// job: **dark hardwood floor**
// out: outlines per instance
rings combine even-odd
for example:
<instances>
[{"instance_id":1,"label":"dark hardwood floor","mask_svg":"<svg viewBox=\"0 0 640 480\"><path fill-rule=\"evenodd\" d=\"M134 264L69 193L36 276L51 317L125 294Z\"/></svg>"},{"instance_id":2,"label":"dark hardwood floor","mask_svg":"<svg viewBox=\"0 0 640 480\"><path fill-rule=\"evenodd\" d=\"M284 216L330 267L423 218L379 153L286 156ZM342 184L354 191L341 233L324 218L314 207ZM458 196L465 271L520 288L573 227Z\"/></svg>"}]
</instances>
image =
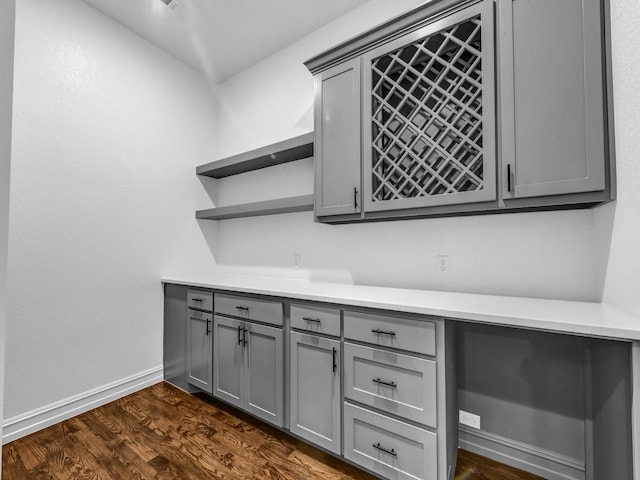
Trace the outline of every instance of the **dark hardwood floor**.
<instances>
[{"instance_id":1,"label":"dark hardwood floor","mask_svg":"<svg viewBox=\"0 0 640 480\"><path fill-rule=\"evenodd\" d=\"M294 480L369 480L373 477L284 433L204 395L190 395L166 383L161 383L5 445L2 451L2 480L172 480L195 479L256 480L271 479ZM460 451L455 478L459 480L540 480L540 477L521 472L464 451Z\"/></svg>"}]
</instances>

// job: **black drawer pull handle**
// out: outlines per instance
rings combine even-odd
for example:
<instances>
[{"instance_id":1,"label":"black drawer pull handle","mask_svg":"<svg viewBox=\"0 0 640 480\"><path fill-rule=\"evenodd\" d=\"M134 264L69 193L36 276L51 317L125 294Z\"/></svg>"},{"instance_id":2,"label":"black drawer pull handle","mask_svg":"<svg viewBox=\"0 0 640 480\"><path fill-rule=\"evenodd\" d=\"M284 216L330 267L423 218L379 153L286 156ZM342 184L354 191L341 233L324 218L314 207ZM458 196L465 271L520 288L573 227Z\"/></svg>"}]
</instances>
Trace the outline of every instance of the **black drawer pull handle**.
<instances>
[{"instance_id":1,"label":"black drawer pull handle","mask_svg":"<svg viewBox=\"0 0 640 480\"><path fill-rule=\"evenodd\" d=\"M397 384L394 382L393 381L391 382L384 381L379 378L376 378L372 379L372 382L383 385L393 388L397 388Z\"/></svg>"},{"instance_id":2,"label":"black drawer pull handle","mask_svg":"<svg viewBox=\"0 0 640 480\"><path fill-rule=\"evenodd\" d=\"M390 450L380 445L379 441L377 444L372 444L373 447L383 452L393 456L397 458L397 454L394 449L392 449Z\"/></svg>"},{"instance_id":3,"label":"black drawer pull handle","mask_svg":"<svg viewBox=\"0 0 640 480\"><path fill-rule=\"evenodd\" d=\"M242 328L240 325L237 327L238 331L238 345L241 345L242 343L242 338L241 336Z\"/></svg>"},{"instance_id":4,"label":"black drawer pull handle","mask_svg":"<svg viewBox=\"0 0 640 480\"><path fill-rule=\"evenodd\" d=\"M321 323L321 320L316 318L307 317L303 317L303 321L304 319L305 321L319 324Z\"/></svg>"},{"instance_id":5,"label":"black drawer pull handle","mask_svg":"<svg viewBox=\"0 0 640 480\"><path fill-rule=\"evenodd\" d=\"M249 307L243 306L236 306L235 308L239 310L248 311L249 309Z\"/></svg>"},{"instance_id":6,"label":"black drawer pull handle","mask_svg":"<svg viewBox=\"0 0 640 480\"><path fill-rule=\"evenodd\" d=\"M335 373L337 368L336 357L337 352L336 348L332 348L332 363L333 361L332 369L333 373Z\"/></svg>"},{"instance_id":7,"label":"black drawer pull handle","mask_svg":"<svg viewBox=\"0 0 640 480\"><path fill-rule=\"evenodd\" d=\"M372 333L374 333L378 335L385 335L394 336L397 334L393 331L386 331L378 329L371 329Z\"/></svg>"},{"instance_id":8,"label":"black drawer pull handle","mask_svg":"<svg viewBox=\"0 0 640 480\"><path fill-rule=\"evenodd\" d=\"M191 299L195 302L202 302L205 300L203 299L204 298L194 297Z\"/></svg>"}]
</instances>

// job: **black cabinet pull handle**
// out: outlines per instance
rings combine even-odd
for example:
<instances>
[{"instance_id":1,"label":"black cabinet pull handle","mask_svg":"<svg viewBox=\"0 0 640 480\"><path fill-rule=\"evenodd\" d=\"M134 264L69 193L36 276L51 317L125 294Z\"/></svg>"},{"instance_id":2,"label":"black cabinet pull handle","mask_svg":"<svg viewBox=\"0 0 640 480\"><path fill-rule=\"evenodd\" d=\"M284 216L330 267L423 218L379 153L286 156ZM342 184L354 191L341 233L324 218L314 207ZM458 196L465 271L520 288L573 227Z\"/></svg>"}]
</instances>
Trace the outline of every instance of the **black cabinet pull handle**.
<instances>
[{"instance_id":1,"label":"black cabinet pull handle","mask_svg":"<svg viewBox=\"0 0 640 480\"><path fill-rule=\"evenodd\" d=\"M206 336L209 336L210 332L210 324L211 320L207 319L206 322Z\"/></svg>"},{"instance_id":2,"label":"black cabinet pull handle","mask_svg":"<svg viewBox=\"0 0 640 480\"><path fill-rule=\"evenodd\" d=\"M378 335L385 335L394 336L397 334L393 331L385 331L378 329L371 329L372 333L374 333Z\"/></svg>"},{"instance_id":3,"label":"black cabinet pull handle","mask_svg":"<svg viewBox=\"0 0 640 480\"><path fill-rule=\"evenodd\" d=\"M303 317L303 321L304 319L305 321L319 324L321 323L321 320L316 318L307 317Z\"/></svg>"},{"instance_id":4,"label":"black cabinet pull handle","mask_svg":"<svg viewBox=\"0 0 640 480\"><path fill-rule=\"evenodd\" d=\"M201 298L197 297L193 297L192 300L195 302L202 302L205 301Z\"/></svg>"},{"instance_id":5,"label":"black cabinet pull handle","mask_svg":"<svg viewBox=\"0 0 640 480\"><path fill-rule=\"evenodd\" d=\"M357 211L358 207L358 191L357 187L354 187L354 207Z\"/></svg>"},{"instance_id":6,"label":"black cabinet pull handle","mask_svg":"<svg viewBox=\"0 0 640 480\"><path fill-rule=\"evenodd\" d=\"M379 441L378 443L374 444L372 444L373 447L383 452L393 456L397 458L397 454L394 449L390 449L390 450L380 445Z\"/></svg>"},{"instance_id":7,"label":"black cabinet pull handle","mask_svg":"<svg viewBox=\"0 0 640 480\"><path fill-rule=\"evenodd\" d=\"M384 381L379 378L375 378L371 380L373 381L372 382L383 385L393 388L397 388L397 384L394 382L390 382Z\"/></svg>"},{"instance_id":8,"label":"black cabinet pull handle","mask_svg":"<svg viewBox=\"0 0 640 480\"><path fill-rule=\"evenodd\" d=\"M241 331L242 333L242 328L240 325L236 328L238 329L238 345L240 345L242 344Z\"/></svg>"},{"instance_id":9,"label":"black cabinet pull handle","mask_svg":"<svg viewBox=\"0 0 640 480\"><path fill-rule=\"evenodd\" d=\"M246 334L248 330L245 328L243 328L243 345L247 345L248 344L248 340L247 339Z\"/></svg>"},{"instance_id":10,"label":"black cabinet pull handle","mask_svg":"<svg viewBox=\"0 0 640 480\"><path fill-rule=\"evenodd\" d=\"M240 310L247 311L249 310L249 307L243 306L236 306L235 308Z\"/></svg>"},{"instance_id":11,"label":"black cabinet pull handle","mask_svg":"<svg viewBox=\"0 0 640 480\"><path fill-rule=\"evenodd\" d=\"M507 164L507 191L510 192L511 192L512 188L512 179L511 164Z\"/></svg>"},{"instance_id":12,"label":"black cabinet pull handle","mask_svg":"<svg viewBox=\"0 0 640 480\"><path fill-rule=\"evenodd\" d=\"M337 352L336 348L332 348L332 364L333 362L332 369L333 373L335 373L337 368L336 356Z\"/></svg>"}]
</instances>

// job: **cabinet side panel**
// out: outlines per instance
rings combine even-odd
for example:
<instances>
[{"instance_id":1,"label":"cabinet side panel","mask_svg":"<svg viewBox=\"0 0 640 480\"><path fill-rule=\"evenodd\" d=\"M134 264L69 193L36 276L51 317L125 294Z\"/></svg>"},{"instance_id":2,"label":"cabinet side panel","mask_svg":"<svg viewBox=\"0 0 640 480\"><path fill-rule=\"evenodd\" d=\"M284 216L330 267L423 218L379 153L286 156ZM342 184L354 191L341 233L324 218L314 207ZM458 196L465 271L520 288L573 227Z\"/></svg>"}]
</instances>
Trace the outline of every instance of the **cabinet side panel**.
<instances>
[{"instance_id":1,"label":"cabinet side panel","mask_svg":"<svg viewBox=\"0 0 640 480\"><path fill-rule=\"evenodd\" d=\"M593 473L591 479L612 478L622 480L633 480L632 409L631 344L604 340L591 340L591 416L590 420L593 426Z\"/></svg>"},{"instance_id":2,"label":"cabinet side panel","mask_svg":"<svg viewBox=\"0 0 640 480\"><path fill-rule=\"evenodd\" d=\"M186 340L187 287L169 284L165 284L164 311L163 354L164 380L188 392L197 391L187 381L187 345Z\"/></svg>"}]
</instances>

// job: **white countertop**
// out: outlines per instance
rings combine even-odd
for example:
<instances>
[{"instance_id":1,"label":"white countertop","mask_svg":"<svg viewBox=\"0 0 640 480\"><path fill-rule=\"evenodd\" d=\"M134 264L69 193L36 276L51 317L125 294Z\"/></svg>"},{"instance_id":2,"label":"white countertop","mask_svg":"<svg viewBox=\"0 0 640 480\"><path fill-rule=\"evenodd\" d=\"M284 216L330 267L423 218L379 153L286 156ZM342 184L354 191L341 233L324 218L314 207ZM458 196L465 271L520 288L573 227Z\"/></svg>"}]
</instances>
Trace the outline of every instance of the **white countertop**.
<instances>
[{"instance_id":1,"label":"white countertop","mask_svg":"<svg viewBox=\"0 0 640 480\"><path fill-rule=\"evenodd\" d=\"M203 273L167 276L162 278L162 283L167 283L297 299L402 312L432 315L441 317L522 328L625 340L640 340L640 320L603 303L554 300L421 290L319 282L305 280L226 274Z\"/></svg>"}]
</instances>

